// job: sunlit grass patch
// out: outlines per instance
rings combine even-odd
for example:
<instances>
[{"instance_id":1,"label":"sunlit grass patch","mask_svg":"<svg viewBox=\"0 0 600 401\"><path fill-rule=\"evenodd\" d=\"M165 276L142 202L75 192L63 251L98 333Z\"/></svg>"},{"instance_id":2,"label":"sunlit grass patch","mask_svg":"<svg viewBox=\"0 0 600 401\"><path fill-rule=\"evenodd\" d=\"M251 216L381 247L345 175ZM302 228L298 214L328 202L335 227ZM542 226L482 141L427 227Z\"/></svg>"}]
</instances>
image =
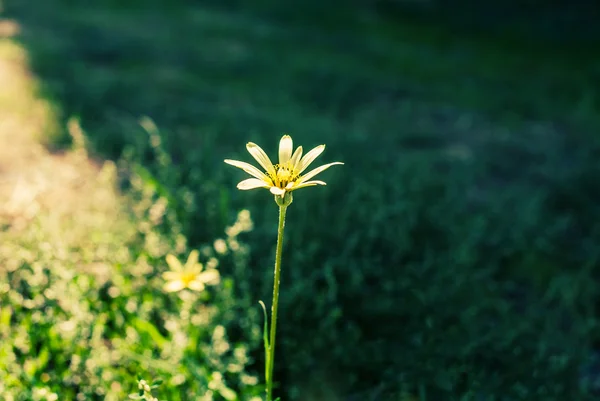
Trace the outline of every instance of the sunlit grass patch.
<instances>
[{"instance_id":1,"label":"sunlit grass patch","mask_svg":"<svg viewBox=\"0 0 600 401\"><path fill-rule=\"evenodd\" d=\"M187 252L187 240L175 223L172 207L164 196L157 194L152 175L136 175L135 161L99 162L88 156L86 136L77 119L71 119L63 129L71 135L72 148L56 153L49 152L43 144L61 124L55 106L40 96L37 80L29 71L26 52L9 39L0 42L0 165L0 398L4 400L123 400L134 388L136 371L160 376L166 381L160 394L170 400L185 400L202 393L205 398L248 399L259 391L256 378L245 369L251 363L250 346L258 336L252 316L230 315L239 305L227 307L234 300L232 280L226 277L221 286L194 299L182 297L173 299L163 293L160 273L165 271L164 257L169 253ZM232 264L244 269L246 258L235 224L216 251L211 244L204 247L201 258L214 268L220 259L235 259ZM130 189L128 195L122 195L118 189L123 180L128 180ZM247 334L235 334L239 324L247 330Z\"/></svg>"},{"instance_id":2,"label":"sunlit grass patch","mask_svg":"<svg viewBox=\"0 0 600 401\"><path fill-rule=\"evenodd\" d=\"M99 188L104 183L114 189L117 168L107 162L95 181L91 176L79 202L69 204L69 214L40 207L27 223L17 228L10 227L2 233L0 252L0 282L5 283L0 289L2 356L0 360L0 396L9 400L24 394L33 397L56 394L63 399L95 399L120 400L134 389L136 372L160 377L166 381L158 393L170 400L186 400L193 395L202 394L207 401L220 394L227 399L247 399L258 391L256 378L245 370L250 361L248 345L258 334L251 317L230 314L237 309L227 307L233 300L233 282L228 278L216 289L202 292L196 297L189 293L173 298L164 293L160 272L166 272L164 258L169 252L186 252L186 241L173 222L172 210L162 197L157 195L147 177L132 175L130 195L136 198L106 197ZM248 228L246 211L216 248L210 243L194 254L214 268L220 259L234 258L241 269L245 263L244 246L237 241L237 235ZM244 326L248 333L228 335L229 327ZM79 155L79 162L87 159Z\"/></svg>"}]
</instances>

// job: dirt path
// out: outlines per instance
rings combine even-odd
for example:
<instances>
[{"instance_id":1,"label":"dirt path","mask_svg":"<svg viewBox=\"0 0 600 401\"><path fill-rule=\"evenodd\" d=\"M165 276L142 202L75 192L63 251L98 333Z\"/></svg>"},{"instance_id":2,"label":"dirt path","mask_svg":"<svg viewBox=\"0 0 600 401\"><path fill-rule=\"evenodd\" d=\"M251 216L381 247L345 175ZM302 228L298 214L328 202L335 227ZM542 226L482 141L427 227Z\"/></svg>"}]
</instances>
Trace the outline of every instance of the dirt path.
<instances>
[{"instance_id":1,"label":"dirt path","mask_svg":"<svg viewBox=\"0 0 600 401\"><path fill-rule=\"evenodd\" d=\"M107 162L101 165L91 160L83 147L84 136L76 120L71 120L67 127L74 139L73 150L59 153L51 153L45 145L60 127L58 111L54 105L40 95L39 83L29 70L26 51L11 37L19 32L19 25L9 20L0 20L0 145L0 229L1 242L9 241L34 226L45 233L44 238L52 238L71 246L87 237L91 231L108 232L119 221L120 201L114 187L115 168L113 163Z\"/></svg>"}]
</instances>

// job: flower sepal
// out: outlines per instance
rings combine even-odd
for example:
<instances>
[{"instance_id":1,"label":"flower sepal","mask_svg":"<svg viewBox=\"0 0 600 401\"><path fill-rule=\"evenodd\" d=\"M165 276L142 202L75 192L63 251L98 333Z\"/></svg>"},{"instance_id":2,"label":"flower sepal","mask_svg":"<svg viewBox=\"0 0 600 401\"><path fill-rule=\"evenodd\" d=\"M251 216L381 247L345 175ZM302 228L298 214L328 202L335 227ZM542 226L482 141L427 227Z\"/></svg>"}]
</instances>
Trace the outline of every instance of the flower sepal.
<instances>
[{"instance_id":1,"label":"flower sepal","mask_svg":"<svg viewBox=\"0 0 600 401\"><path fill-rule=\"evenodd\" d=\"M279 207L285 207L289 206L292 202L293 201L293 197L292 192L290 192L286 191L283 195L274 195L275 202L276 202Z\"/></svg>"}]
</instances>

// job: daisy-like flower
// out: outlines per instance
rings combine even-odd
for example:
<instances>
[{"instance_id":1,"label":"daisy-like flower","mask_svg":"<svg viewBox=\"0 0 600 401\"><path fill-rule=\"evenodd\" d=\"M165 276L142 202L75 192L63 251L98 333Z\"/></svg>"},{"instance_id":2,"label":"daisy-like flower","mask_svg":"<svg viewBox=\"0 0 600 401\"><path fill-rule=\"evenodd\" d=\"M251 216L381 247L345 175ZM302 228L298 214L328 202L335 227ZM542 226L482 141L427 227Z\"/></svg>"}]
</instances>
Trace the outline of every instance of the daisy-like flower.
<instances>
[{"instance_id":1,"label":"daisy-like flower","mask_svg":"<svg viewBox=\"0 0 600 401\"><path fill-rule=\"evenodd\" d=\"M292 138L288 135L284 135L280 140L279 149L279 164L273 164L265 152L257 145L251 142L246 145L248 151L266 172L263 172L251 164L240 161L226 159L225 163L238 167L254 177L241 181L236 187L241 190L248 190L258 188L268 188L273 195L282 197L288 192L313 185L327 185L322 181L310 179L333 165L344 163L336 162L323 165L314 169L303 175L302 174L306 169L325 149L325 145L319 145L302 157L303 150L301 146L294 151Z\"/></svg>"},{"instance_id":2,"label":"daisy-like flower","mask_svg":"<svg viewBox=\"0 0 600 401\"><path fill-rule=\"evenodd\" d=\"M182 290L186 288L196 291L203 291L206 285L212 285L217 284L220 280L220 276L218 271L214 269L203 271L203 265L198 262L199 252L194 249L189 255L184 266L174 255L170 254L166 256L166 260L171 270L163 273L162 277L164 278L166 282L163 288L166 292L174 292Z\"/></svg>"}]
</instances>

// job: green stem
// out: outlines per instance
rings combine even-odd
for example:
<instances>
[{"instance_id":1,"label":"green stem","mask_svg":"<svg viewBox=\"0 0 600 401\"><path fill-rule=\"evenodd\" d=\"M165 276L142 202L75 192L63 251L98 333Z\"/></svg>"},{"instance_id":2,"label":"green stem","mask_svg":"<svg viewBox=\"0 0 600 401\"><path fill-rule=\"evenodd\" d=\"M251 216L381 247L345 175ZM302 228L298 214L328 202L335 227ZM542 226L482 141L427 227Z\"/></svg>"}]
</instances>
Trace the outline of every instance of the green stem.
<instances>
[{"instance_id":1,"label":"green stem","mask_svg":"<svg viewBox=\"0 0 600 401\"><path fill-rule=\"evenodd\" d=\"M280 206L279 213L279 218L277 244L276 253L274 275L274 280L273 295L271 317L270 335L269 348L270 348L268 357L267 368L268 374L266 378L267 384L267 401L273 401L273 375L275 348L276 336L277 314L279 299L279 291L281 267L281 262L283 243L283 238L286 212L287 206Z\"/></svg>"}]
</instances>

